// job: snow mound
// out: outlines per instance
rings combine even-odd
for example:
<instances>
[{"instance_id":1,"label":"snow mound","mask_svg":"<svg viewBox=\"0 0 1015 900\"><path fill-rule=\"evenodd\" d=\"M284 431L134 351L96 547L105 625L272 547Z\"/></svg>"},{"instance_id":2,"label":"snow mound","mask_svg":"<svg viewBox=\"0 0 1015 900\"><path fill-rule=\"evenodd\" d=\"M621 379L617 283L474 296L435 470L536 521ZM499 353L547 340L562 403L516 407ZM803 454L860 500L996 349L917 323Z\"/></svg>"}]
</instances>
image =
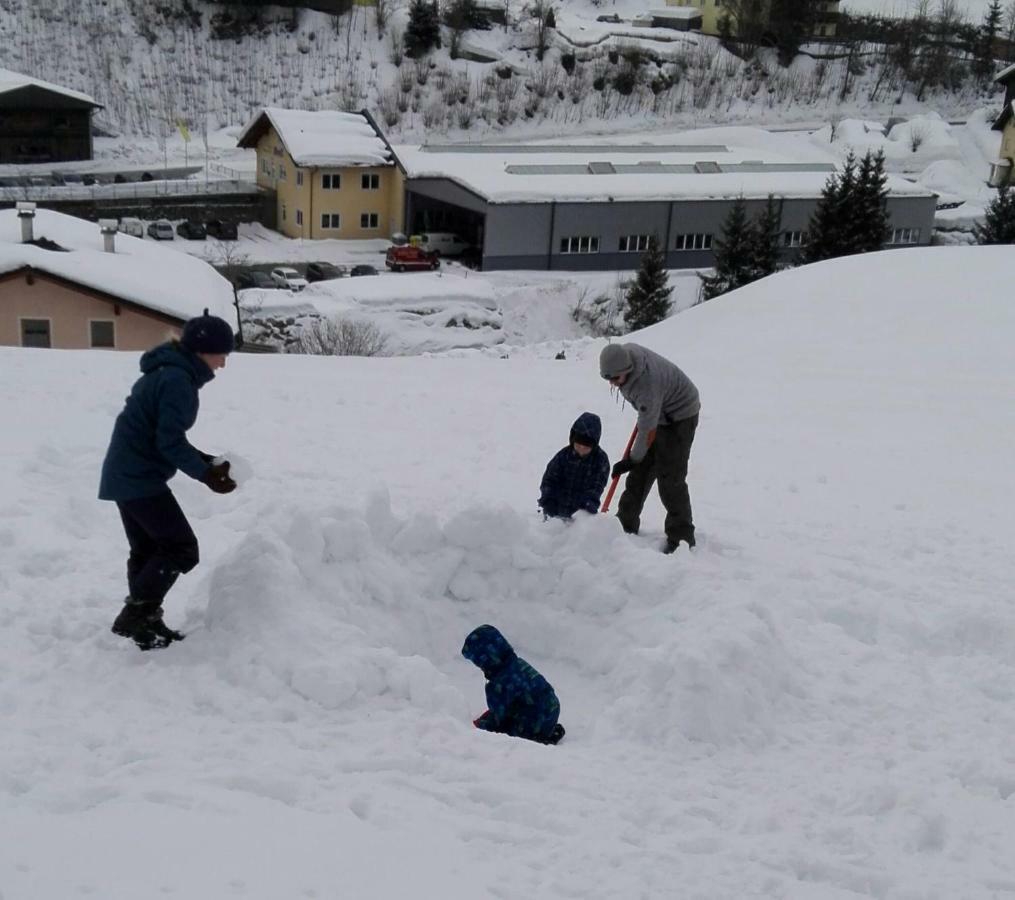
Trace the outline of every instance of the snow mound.
<instances>
[{"instance_id":1,"label":"snow mound","mask_svg":"<svg viewBox=\"0 0 1015 900\"><path fill-rule=\"evenodd\" d=\"M672 746L698 740L720 745L745 739L761 742L776 731L779 709L796 694L794 664L766 613L754 602L681 588L690 577L649 543L633 546L611 517L582 515L571 524L524 516L506 507L473 506L441 522L427 513L396 518L385 493L379 492L360 511L334 505L320 510L279 508L217 563L208 583L205 642L227 681L247 680L257 691L286 689L329 710L409 704L423 712L447 714L466 722L471 710L460 686L469 683L472 707L482 702L482 677L458 655L466 633L488 620L504 630L521 655L535 662L558 688L566 717L572 697L564 687L576 675L601 706L592 726L602 736ZM637 566L617 564L619 555L634 553Z\"/></svg>"}]
</instances>

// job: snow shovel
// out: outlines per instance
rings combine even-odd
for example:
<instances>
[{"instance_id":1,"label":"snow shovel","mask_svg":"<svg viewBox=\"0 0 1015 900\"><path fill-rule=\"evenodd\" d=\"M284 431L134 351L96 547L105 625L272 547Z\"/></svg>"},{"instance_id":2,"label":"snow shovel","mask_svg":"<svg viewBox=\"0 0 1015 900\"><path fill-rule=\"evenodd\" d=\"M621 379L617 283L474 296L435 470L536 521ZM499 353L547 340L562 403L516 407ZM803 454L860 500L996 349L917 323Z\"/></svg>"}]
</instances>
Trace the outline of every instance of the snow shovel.
<instances>
[{"instance_id":1,"label":"snow shovel","mask_svg":"<svg viewBox=\"0 0 1015 900\"><path fill-rule=\"evenodd\" d=\"M615 492L621 476L619 475L613 478L606 496L600 511L603 513L609 512L609 507ZM637 434L637 425L635 425L623 454L622 459L628 459Z\"/></svg>"}]
</instances>

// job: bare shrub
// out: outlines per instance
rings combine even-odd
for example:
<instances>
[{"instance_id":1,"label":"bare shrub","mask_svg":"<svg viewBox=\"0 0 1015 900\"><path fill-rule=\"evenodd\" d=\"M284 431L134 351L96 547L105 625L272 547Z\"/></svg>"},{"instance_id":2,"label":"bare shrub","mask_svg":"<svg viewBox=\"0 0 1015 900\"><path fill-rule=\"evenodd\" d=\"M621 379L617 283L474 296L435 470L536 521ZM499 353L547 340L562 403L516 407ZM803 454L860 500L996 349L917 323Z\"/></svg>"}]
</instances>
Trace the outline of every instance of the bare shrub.
<instances>
[{"instance_id":1,"label":"bare shrub","mask_svg":"<svg viewBox=\"0 0 1015 900\"><path fill-rule=\"evenodd\" d=\"M624 287L619 284L612 294L602 293L590 299L590 291L588 287L583 288L571 312L572 319L588 334L597 337L608 337L617 336L624 333L622 313L624 309L625 299Z\"/></svg>"},{"instance_id":2,"label":"bare shrub","mask_svg":"<svg viewBox=\"0 0 1015 900\"><path fill-rule=\"evenodd\" d=\"M925 122L920 121L911 123L909 138L909 142L912 152L916 153L929 137L929 128Z\"/></svg>"},{"instance_id":3,"label":"bare shrub","mask_svg":"<svg viewBox=\"0 0 1015 900\"><path fill-rule=\"evenodd\" d=\"M404 36L401 30L392 28L389 34L389 38L388 55L390 62L398 68L401 68L404 58Z\"/></svg>"},{"instance_id":4,"label":"bare shrub","mask_svg":"<svg viewBox=\"0 0 1015 900\"><path fill-rule=\"evenodd\" d=\"M338 318L333 319L317 318L312 324L303 326L293 352L314 355L347 356L363 356L367 357L382 355L388 340L373 323L357 320Z\"/></svg>"},{"instance_id":5,"label":"bare shrub","mask_svg":"<svg viewBox=\"0 0 1015 900\"><path fill-rule=\"evenodd\" d=\"M430 62L429 57L420 57L415 60L414 71L417 83L421 86L426 85L430 75Z\"/></svg>"}]
</instances>

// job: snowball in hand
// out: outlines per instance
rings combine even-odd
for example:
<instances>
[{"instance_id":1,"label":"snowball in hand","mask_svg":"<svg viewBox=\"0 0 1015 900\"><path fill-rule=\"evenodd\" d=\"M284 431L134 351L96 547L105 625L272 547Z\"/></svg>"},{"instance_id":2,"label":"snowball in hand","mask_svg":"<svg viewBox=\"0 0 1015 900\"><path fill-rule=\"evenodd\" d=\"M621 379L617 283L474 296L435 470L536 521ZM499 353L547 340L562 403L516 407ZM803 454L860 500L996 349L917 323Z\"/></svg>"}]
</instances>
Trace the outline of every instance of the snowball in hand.
<instances>
[{"instance_id":1,"label":"snowball in hand","mask_svg":"<svg viewBox=\"0 0 1015 900\"><path fill-rule=\"evenodd\" d=\"M229 475L236 483L239 488L253 476L253 470L251 465L245 458L233 453L222 453L213 460L217 464L227 460L230 464Z\"/></svg>"}]
</instances>

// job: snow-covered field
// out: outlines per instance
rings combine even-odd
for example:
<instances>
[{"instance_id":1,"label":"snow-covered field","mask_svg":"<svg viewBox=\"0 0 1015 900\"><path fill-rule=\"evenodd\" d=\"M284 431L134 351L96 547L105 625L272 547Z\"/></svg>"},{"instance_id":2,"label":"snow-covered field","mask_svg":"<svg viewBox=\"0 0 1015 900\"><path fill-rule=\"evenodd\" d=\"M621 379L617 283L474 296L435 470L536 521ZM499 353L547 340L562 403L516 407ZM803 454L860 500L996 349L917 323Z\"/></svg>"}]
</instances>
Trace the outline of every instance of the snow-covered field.
<instances>
[{"instance_id":1,"label":"snow-covered field","mask_svg":"<svg viewBox=\"0 0 1015 900\"><path fill-rule=\"evenodd\" d=\"M227 498L183 477L173 485L202 542L202 564L170 593L166 618L190 631L185 643L144 655L107 631L123 594L124 542L114 507L95 500L99 461L137 365L134 354L0 349L0 464L0 895L6 900L197 898L699 898L995 900L1013 893L1015 722L1011 534L1015 531L1012 260L1009 247L894 250L789 271L674 317L636 338L675 359L700 386L704 406L689 477L700 538L697 552L660 555L662 509L651 499L641 537L625 537L611 515L545 525L534 511L540 472L585 408L603 416L606 448L616 458L634 421L597 375L598 342L573 343L565 359L236 357L203 392L195 445L244 457L255 474ZM483 708L482 675L457 654L466 633L481 622L495 623L559 690L568 737L557 748L476 732L469 720Z\"/></svg>"}]
</instances>

